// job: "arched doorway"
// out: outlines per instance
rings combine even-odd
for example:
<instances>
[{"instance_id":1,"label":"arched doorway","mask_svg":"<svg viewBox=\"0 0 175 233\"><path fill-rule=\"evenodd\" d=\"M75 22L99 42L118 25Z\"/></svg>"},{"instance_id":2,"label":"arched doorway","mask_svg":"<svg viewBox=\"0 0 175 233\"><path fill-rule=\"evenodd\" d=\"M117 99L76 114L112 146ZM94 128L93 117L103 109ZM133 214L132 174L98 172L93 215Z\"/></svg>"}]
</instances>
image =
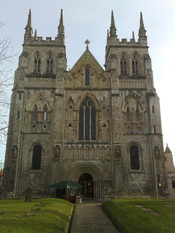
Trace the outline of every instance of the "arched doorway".
<instances>
[{"instance_id":1,"label":"arched doorway","mask_svg":"<svg viewBox=\"0 0 175 233\"><path fill-rule=\"evenodd\" d=\"M94 196L94 190L93 177L88 173L82 173L84 174L80 175L79 180L79 182L83 187L82 193L84 198L93 198Z\"/></svg>"}]
</instances>

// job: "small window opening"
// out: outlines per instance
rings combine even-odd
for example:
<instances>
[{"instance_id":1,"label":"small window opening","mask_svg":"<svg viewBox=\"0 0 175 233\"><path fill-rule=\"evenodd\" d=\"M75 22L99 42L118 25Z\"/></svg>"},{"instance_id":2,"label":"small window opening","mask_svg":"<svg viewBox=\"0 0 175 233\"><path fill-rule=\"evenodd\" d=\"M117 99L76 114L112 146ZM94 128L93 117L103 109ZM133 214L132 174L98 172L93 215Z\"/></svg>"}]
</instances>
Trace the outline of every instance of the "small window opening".
<instances>
[{"instance_id":1,"label":"small window opening","mask_svg":"<svg viewBox=\"0 0 175 233\"><path fill-rule=\"evenodd\" d=\"M89 69L85 69L85 86L89 86L90 84L90 70Z\"/></svg>"}]
</instances>

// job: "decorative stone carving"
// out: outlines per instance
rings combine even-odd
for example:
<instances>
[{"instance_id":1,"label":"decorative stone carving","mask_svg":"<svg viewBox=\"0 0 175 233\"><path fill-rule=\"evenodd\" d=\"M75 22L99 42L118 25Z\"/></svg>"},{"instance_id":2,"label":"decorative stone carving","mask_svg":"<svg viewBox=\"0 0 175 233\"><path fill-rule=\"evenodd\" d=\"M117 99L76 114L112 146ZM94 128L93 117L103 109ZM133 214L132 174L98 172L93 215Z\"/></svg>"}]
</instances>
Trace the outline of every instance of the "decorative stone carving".
<instances>
[{"instance_id":1,"label":"decorative stone carving","mask_svg":"<svg viewBox=\"0 0 175 233\"><path fill-rule=\"evenodd\" d=\"M154 155L156 160L159 160L160 158L160 151L158 147L156 146L154 149Z\"/></svg>"},{"instance_id":2,"label":"decorative stone carving","mask_svg":"<svg viewBox=\"0 0 175 233\"><path fill-rule=\"evenodd\" d=\"M18 150L17 145L14 145L12 149L12 159L15 160L16 160L16 159L18 155Z\"/></svg>"},{"instance_id":3,"label":"decorative stone carving","mask_svg":"<svg viewBox=\"0 0 175 233\"><path fill-rule=\"evenodd\" d=\"M120 158L121 156L121 151L120 146L116 146L114 149L114 151L116 158Z\"/></svg>"},{"instance_id":4,"label":"decorative stone carving","mask_svg":"<svg viewBox=\"0 0 175 233\"><path fill-rule=\"evenodd\" d=\"M60 148L57 144L57 146L55 146L54 151L54 161L58 161L60 157Z\"/></svg>"}]
</instances>

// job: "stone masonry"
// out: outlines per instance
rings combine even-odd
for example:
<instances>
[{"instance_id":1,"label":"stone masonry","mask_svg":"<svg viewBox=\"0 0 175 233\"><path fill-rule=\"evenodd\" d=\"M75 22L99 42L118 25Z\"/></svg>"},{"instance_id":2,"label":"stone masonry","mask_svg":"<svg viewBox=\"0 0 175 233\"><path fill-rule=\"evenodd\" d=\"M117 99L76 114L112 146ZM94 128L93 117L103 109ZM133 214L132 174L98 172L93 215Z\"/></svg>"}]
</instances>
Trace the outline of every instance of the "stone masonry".
<instances>
[{"instance_id":1,"label":"stone masonry","mask_svg":"<svg viewBox=\"0 0 175 233\"><path fill-rule=\"evenodd\" d=\"M47 196L49 185L65 180L83 183L84 197L98 199L108 199L125 195L138 195L155 196L159 195L159 186L166 188L165 160L164 156L159 101L153 82L151 59L148 51L147 38L142 15L140 13L140 23L138 40L135 39L134 32L130 41L118 38L113 12L111 16L111 23L107 38L105 58L105 69L100 65L89 50L88 41L85 51L75 65L68 72L67 64L64 27L63 20L63 11L61 11L58 33L55 39L38 37L37 32L33 33L30 10L25 31L23 49L19 59L19 64L15 73L9 121L9 127L4 174L4 186L7 196L20 197L29 186L32 190L34 196Z\"/></svg>"}]
</instances>

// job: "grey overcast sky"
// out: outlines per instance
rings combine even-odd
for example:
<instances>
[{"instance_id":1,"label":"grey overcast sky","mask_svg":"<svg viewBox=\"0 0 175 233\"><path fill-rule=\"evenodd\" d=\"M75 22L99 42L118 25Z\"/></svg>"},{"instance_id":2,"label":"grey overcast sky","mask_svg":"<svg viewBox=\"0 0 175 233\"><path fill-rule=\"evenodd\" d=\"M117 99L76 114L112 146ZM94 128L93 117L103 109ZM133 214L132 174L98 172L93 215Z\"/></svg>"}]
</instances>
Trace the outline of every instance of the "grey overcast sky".
<instances>
[{"instance_id":1,"label":"grey overcast sky","mask_svg":"<svg viewBox=\"0 0 175 233\"><path fill-rule=\"evenodd\" d=\"M56 37L61 8L63 9L68 67L71 68L85 50L85 46L84 42L87 38L91 42L89 47L92 53L103 67L104 62L107 29L110 25L111 10L113 10L116 24L118 37L130 39L133 31L135 32L135 37L137 38L139 26L139 17L141 10L143 13L144 23L147 31L149 50L152 61L155 87L160 98L162 121L164 140L164 145L168 144L175 155L175 110L174 106L175 98L175 72L173 72L174 63L175 41L175 0L95 0L51 0L47 1L41 0L1 0L0 9L0 21L4 26L0 30L0 39L3 39L4 37L11 38L11 45L16 56L9 65L12 76L18 64L18 58L22 50L23 37L29 9L32 9L32 25L34 30L37 28L38 36L49 37ZM0 159L4 159L5 149L4 142L0 141Z\"/></svg>"}]
</instances>

